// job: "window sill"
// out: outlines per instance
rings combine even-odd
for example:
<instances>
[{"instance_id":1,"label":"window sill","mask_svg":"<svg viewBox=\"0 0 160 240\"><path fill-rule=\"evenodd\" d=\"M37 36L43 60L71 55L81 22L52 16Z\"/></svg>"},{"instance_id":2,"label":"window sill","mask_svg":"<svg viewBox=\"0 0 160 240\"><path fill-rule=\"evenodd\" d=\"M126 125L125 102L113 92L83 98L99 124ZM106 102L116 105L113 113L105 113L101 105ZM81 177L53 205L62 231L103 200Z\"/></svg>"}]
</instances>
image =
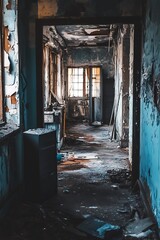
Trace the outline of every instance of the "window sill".
<instances>
[{"instance_id":1,"label":"window sill","mask_svg":"<svg viewBox=\"0 0 160 240\"><path fill-rule=\"evenodd\" d=\"M19 127L13 124L6 124L2 126L1 124L0 129L0 143L6 140L11 136L17 133L20 129Z\"/></svg>"}]
</instances>

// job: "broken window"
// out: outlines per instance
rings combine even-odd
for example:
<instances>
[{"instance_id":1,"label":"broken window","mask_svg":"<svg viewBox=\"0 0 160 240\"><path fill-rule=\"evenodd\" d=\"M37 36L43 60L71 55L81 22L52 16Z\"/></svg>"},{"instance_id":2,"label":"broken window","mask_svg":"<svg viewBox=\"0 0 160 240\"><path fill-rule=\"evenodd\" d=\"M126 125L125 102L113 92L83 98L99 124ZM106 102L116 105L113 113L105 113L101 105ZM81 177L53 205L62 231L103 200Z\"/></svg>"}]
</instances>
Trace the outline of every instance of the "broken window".
<instances>
[{"instance_id":1,"label":"broken window","mask_svg":"<svg viewBox=\"0 0 160 240\"><path fill-rule=\"evenodd\" d=\"M3 54L2 39L2 4L0 1L0 26L1 24L0 29L0 123L2 123L4 119L2 118L4 117L3 112L3 69L2 71L3 67L2 69L3 63Z\"/></svg>"},{"instance_id":2,"label":"broken window","mask_svg":"<svg viewBox=\"0 0 160 240\"><path fill-rule=\"evenodd\" d=\"M71 97L87 97L89 93L89 81L87 75L87 69L83 68L68 68L68 96Z\"/></svg>"}]
</instances>

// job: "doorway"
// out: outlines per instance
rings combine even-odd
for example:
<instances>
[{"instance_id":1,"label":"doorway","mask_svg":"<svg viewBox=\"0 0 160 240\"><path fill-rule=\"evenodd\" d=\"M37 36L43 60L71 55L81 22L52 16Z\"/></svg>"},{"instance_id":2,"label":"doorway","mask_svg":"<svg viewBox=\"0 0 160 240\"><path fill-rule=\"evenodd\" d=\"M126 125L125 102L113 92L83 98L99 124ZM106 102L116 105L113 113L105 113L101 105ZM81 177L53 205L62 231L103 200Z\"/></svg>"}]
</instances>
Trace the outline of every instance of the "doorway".
<instances>
[{"instance_id":1,"label":"doorway","mask_svg":"<svg viewBox=\"0 0 160 240\"><path fill-rule=\"evenodd\" d=\"M54 49L56 55L59 56L59 74L60 92L58 97L53 91L52 96L61 104L66 103L68 91L67 92L68 78L67 69L72 67L79 68L87 68L96 66L88 66L91 59L85 59L86 67L82 61L81 66L75 61L72 62L71 54L75 55L74 49L76 48L77 54L82 47L84 52L87 43L89 48L88 52L90 53L95 46L99 49L103 48L104 42L108 44L106 48L109 55L109 50L115 43L111 38L120 32L120 29L124 28L125 30L126 25L131 26L129 38L131 40L129 50L130 55L128 57L129 61L128 64L130 71L128 72L130 84L130 89L128 89L128 94L131 93L131 98L126 94L126 109L122 108L123 104L122 97L124 94L121 83L116 90L122 94L114 94L114 99L111 101L113 105L106 108L111 108L109 112L111 125L119 120L122 124L123 122L125 114L123 114L130 105L130 112L127 113L129 122L127 122L128 126L121 124L121 129L125 130L125 138L127 135L130 152L130 160L132 171L133 184L135 183L139 176L139 116L140 110L139 99L139 95L140 71L139 73L141 59L140 54L140 48L137 44L140 38L140 25L138 21L132 18L125 19L125 26L123 23L123 19L112 19L112 25L110 20L106 19L101 19L101 22L91 20L87 19L81 26L79 20L75 20L71 24L70 20L64 21L61 19L46 21L45 20L37 22L37 39L41 39L41 41L37 41L37 61L42 66L42 46L45 41L45 44L49 41L44 34L44 28L48 27L48 31L54 33L54 43L49 47ZM105 86L104 80L94 84L100 84L101 91L99 93L100 98L91 94L92 85L90 85L89 89L89 122L92 123L96 122L103 123L103 117L105 112L103 103L106 102L106 98L107 94L104 93L103 86ZM44 113L43 115L44 98L41 99L38 103L37 109L40 114L39 125L44 126ZM76 33L71 34L71 28L76 29L85 29L86 39L81 34L77 42ZM38 84L37 86L39 97L43 95L43 84ZM39 67L37 70L37 75L38 79L42 79L43 74ZM101 34L99 34L99 30L95 33L95 27L101 28ZM66 123L62 123L63 128L61 132L65 132ZM100 72L101 80L104 73L103 74L103 68ZM105 33L110 29L111 29L109 36ZM66 53L63 56L62 52L58 50L61 49ZM67 38L65 40L66 32L66 28L68 32ZM117 132L115 126L113 126L114 133ZM95 42L94 40L93 33L96 34ZM65 113L61 113L61 116L66 115L66 108ZM121 131L121 136L124 136L124 131ZM123 74L119 72L119 79ZM118 72L121 67L117 65ZM122 116L121 121L117 115ZM71 48L66 48L68 43ZM79 45L73 46L75 42ZM112 62L116 65L114 60L112 58ZM53 42L53 35L50 36ZM116 133L113 138L117 138ZM91 70L89 74L93 74ZM94 82L94 78L90 79ZM93 43L91 45L91 38ZM58 49L56 53L55 48ZM79 55L81 59L83 57ZM64 64L67 62L68 65ZM64 135L60 133L61 136ZM115 87L115 80L114 85ZM126 125L126 118L125 123Z\"/></svg>"}]
</instances>

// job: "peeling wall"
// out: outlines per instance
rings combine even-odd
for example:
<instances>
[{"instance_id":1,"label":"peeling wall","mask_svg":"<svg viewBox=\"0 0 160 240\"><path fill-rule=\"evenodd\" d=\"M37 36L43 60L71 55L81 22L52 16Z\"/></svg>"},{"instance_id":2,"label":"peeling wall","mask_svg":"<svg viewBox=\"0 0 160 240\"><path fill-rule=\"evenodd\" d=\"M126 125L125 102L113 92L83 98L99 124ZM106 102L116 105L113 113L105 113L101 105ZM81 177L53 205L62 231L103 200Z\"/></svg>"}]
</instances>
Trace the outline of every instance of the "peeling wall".
<instances>
[{"instance_id":1,"label":"peeling wall","mask_svg":"<svg viewBox=\"0 0 160 240\"><path fill-rule=\"evenodd\" d=\"M19 89L19 52L18 29L18 22L17 1L15 0L9 1L3 0L3 24L2 28L3 34L3 42L2 47L4 50L4 62L2 63L3 67L3 71L4 97L4 105L5 111L4 113L6 122L4 126L1 126L0 131L0 206L1 204L0 212L0 216L5 213L2 207L16 195L19 194L18 188L19 189L22 187L23 181L23 172L22 149L23 149L22 142L22 136L19 129L20 123L20 112Z\"/></svg>"},{"instance_id":2,"label":"peeling wall","mask_svg":"<svg viewBox=\"0 0 160 240\"><path fill-rule=\"evenodd\" d=\"M129 136L129 70L130 48L130 38L129 40L130 26L128 25L123 25L123 29L119 29L119 34L117 44L115 48L115 95L114 124L116 125L115 130L116 128L116 135L118 140L121 147L128 147ZM131 110L130 111L132 111L132 107L130 106Z\"/></svg>"},{"instance_id":3,"label":"peeling wall","mask_svg":"<svg viewBox=\"0 0 160 240\"><path fill-rule=\"evenodd\" d=\"M147 8L146 18L144 26L143 51L142 76L141 95L141 125L140 142L141 140L140 151L141 179L144 185L148 185L149 191L150 191L148 197L150 198L153 210L154 213L160 227L160 190L159 186L160 178L160 149L159 145L160 141L160 56L160 41L159 43L160 35L160 27L159 29L160 21L159 15L160 7L160 2L157 0L153 1L147 1L146 10Z\"/></svg>"},{"instance_id":4,"label":"peeling wall","mask_svg":"<svg viewBox=\"0 0 160 240\"><path fill-rule=\"evenodd\" d=\"M19 93L18 95L19 87L19 68L18 47L18 43L17 14L17 7L16 2L15 0L11 1L9 1L5 0L3 4L3 27L4 37L3 41L4 53L4 71L5 103L5 111L6 121L9 122L13 122L18 125L19 125L20 121L19 104Z\"/></svg>"},{"instance_id":5,"label":"peeling wall","mask_svg":"<svg viewBox=\"0 0 160 240\"><path fill-rule=\"evenodd\" d=\"M123 76L123 38L120 30L119 38L118 36L117 43L115 49L115 87L114 112L114 123L113 123L115 127L116 137L119 141L121 141L122 135L122 129L123 131L122 124L123 120L122 111L122 100Z\"/></svg>"},{"instance_id":6,"label":"peeling wall","mask_svg":"<svg viewBox=\"0 0 160 240\"><path fill-rule=\"evenodd\" d=\"M133 70L134 62L134 26L132 25L130 25L130 50L129 67L129 109L132 109L133 107L133 78L133 74L134 68ZM132 149L133 129L133 110L129 111L129 160L131 164L132 162L132 155L133 147Z\"/></svg>"}]
</instances>

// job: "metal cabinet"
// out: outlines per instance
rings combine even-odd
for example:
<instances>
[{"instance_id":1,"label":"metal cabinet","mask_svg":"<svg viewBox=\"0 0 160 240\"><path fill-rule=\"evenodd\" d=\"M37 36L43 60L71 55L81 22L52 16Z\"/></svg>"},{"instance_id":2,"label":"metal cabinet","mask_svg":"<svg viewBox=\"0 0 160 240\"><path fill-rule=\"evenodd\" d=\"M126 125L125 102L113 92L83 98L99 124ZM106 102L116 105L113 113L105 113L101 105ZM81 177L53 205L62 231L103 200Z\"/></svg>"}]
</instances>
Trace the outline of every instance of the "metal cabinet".
<instances>
[{"instance_id":1,"label":"metal cabinet","mask_svg":"<svg viewBox=\"0 0 160 240\"><path fill-rule=\"evenodd\" d=\"M35 201L39 202L44 201L56 194L57 190L57 172L56 149L56 131L42 128L36 129L31 129L25 132L24 133L24 159L25 187L25 195L28 200Z\"/></svg>"}]
</instances>

